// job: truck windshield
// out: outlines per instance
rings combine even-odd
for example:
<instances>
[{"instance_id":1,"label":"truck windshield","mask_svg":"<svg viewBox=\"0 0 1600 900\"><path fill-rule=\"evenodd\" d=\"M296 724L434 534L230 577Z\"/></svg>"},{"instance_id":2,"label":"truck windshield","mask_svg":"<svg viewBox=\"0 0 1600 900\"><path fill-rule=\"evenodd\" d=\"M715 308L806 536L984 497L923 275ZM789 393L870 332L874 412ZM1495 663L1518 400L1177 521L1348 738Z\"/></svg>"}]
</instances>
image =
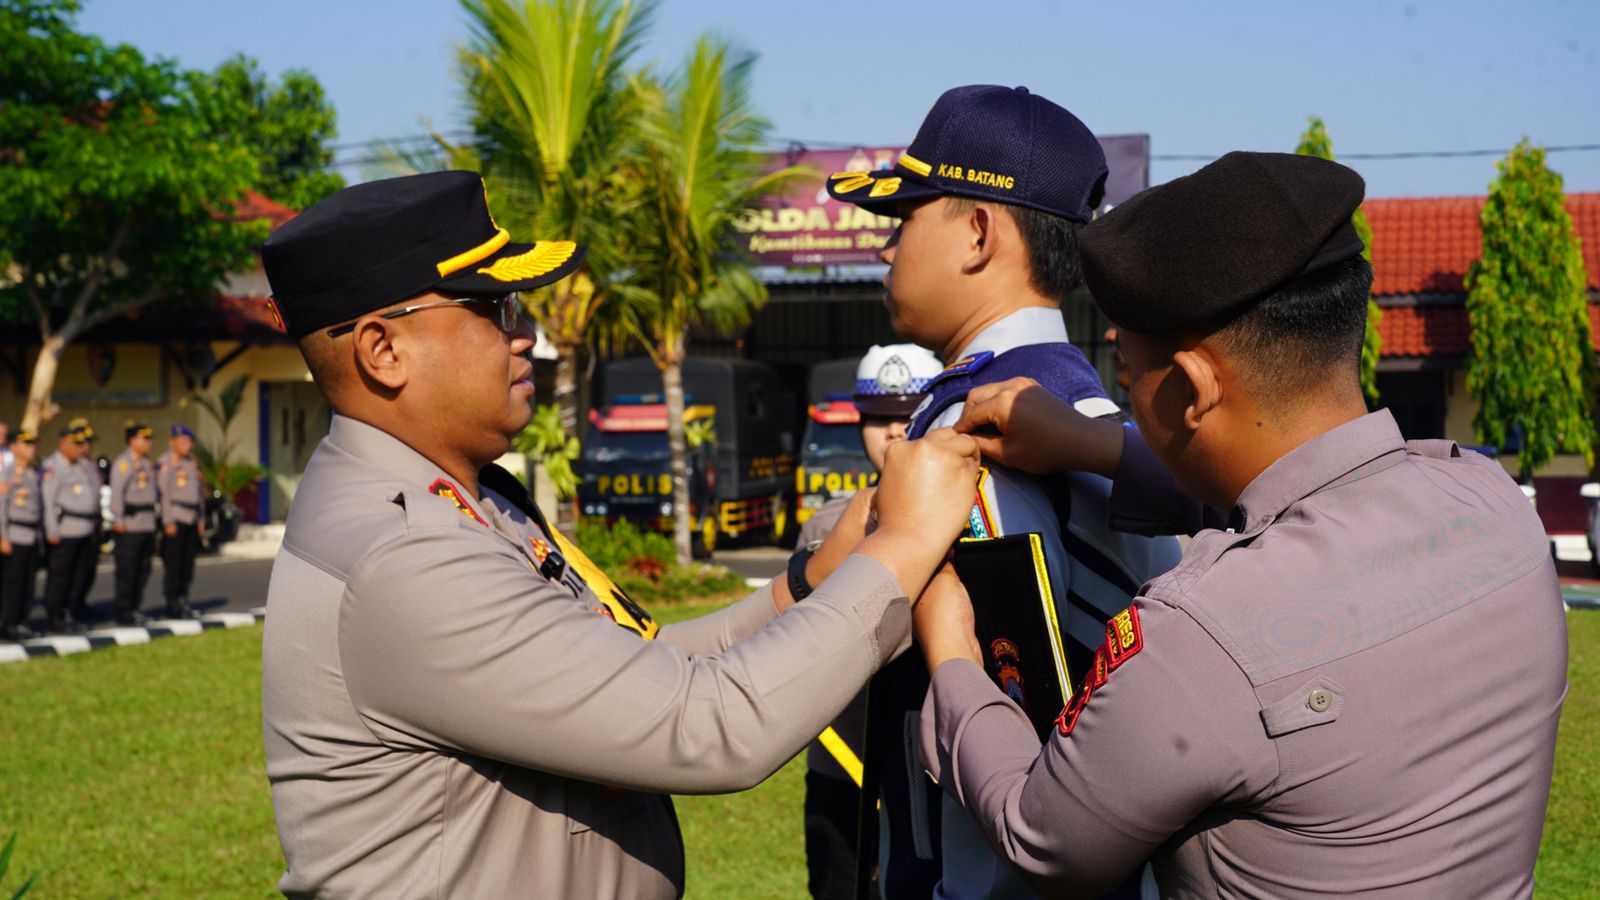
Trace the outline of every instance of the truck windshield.
<instances>
[{"instance_id":1,"label":"truck windshield","mask_svg":"<svg viewBox=\"0 0 1600 900\"><path fill-rule=\"evenodd\" d=\"M602 432L592 428L582 451L582 460L589 463L638 462L656 462L670 459L666 432Z\"/></svg>"},{"instance_id":2,"label":"truck windshield","mask_svg":"<svg viewBox=\"0 0 1600 900\"><path fill-rule=\"evenodd\" d=\"M854 424L824 424L813 421L808 424L804 453L806 458L813 460L848 456L865 457L865 450L860 435L859 426Z\"/></svg>"}]
</instances>

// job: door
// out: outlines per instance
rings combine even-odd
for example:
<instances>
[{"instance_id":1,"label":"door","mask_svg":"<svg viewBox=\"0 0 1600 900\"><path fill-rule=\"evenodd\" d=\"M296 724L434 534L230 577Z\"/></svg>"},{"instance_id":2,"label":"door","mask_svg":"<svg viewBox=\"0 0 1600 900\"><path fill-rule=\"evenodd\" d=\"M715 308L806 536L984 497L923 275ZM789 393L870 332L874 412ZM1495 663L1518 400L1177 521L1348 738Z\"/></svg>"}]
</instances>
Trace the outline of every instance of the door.
<instances>
[{"instance_id":1,"label":"door","mask_svg":"<svg viewBox=\"0 0 1600 900\"><path fill-rule=\"evenodd\" d=\"M317 386L309 381L263 383L263 399L267 408L266 422L268 431L268 464L270 487L270 518L282 522L286 517L295 492L311 455L322 438L327 434L331 418L331 411Z\"/></svg>"}]
</instances>

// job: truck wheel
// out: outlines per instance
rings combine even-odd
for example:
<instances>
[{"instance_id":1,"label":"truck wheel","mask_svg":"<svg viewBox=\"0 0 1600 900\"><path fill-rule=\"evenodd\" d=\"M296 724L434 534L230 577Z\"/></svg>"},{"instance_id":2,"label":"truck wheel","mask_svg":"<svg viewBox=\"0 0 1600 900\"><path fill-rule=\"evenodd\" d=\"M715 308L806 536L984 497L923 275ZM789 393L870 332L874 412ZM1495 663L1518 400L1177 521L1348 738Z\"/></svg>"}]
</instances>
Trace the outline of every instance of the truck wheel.
<instances>
[{"instance_id":1,"label":"truck wheel","mask_svg":"<svg viewBox=\"0 0 1600 900\"><path fill-rule=\"evenodd\" d=\"M691 548L693 559L711 559L716 546L718 535L716 518L709 514L701 517L691 541Z\"/></svg>"}]
</instances>

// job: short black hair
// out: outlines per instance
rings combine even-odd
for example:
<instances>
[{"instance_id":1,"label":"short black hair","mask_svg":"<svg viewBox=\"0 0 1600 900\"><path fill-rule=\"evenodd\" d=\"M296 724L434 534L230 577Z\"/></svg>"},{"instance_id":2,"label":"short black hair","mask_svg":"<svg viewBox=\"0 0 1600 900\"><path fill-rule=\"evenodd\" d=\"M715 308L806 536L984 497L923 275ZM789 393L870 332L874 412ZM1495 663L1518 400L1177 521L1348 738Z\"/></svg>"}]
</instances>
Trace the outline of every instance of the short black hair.
<instances>
[{"instance_id":1,"label":"short black hair","mask_svg":"<svg viewBox=\"0 0 1600 900\"><path fill-rule=\"evenodd\" d=\"M1083 280L1078 245L1078 224L1066 218L1030 208L996 203L1007 210L1016 224L1026 251L1029 266L1030 284L1041 294L1062 304ZM980 200L950 195L946 213L953 216L969 212Z\"/></svg>"},{"instance_id":2,"label":"short black hair","mask_svg":"<svg viewBox=\"0 0 1600 900\"><path fill-rule=\"evenodd\" d=\"M1266 400L1270 395L1294 395L1321 384L1344 368L1353 377L1358 373L1373 275L1371 265L1362 257L1356 256L1289 282L1212 329L1209 337L1219 343Z\"/></svg>"}]
</instances>

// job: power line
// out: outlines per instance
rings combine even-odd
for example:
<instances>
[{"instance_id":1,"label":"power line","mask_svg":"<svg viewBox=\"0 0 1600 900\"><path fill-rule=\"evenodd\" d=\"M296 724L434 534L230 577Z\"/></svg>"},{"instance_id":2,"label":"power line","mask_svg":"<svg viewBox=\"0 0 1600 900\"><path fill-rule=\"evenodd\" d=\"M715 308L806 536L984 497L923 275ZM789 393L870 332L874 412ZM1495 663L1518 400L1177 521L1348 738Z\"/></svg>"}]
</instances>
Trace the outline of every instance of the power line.
<instances>
[{"instance_id":1,"label":"power line","mask_svg":"<svg viewBox=\"0 0 1600 900\"><path fill-rule=\"evenodd\" d=\"M419 133L391 138L380 138L332 145L328 148L338 153L360 151L361 155L351 159L339 160L326 164L322 168L342 168L368 165L389 161L374 152L389 148L414 149L434 146L435 133ZM1368 161L1499 157L1508 154L1511 148L1486 148L1480 149L1340 153L1338 159L1347 161L1364 160ZM771 139L780 146L774 148L776 153L787 149L852 149L866 145L860 142L844 142L832 140L808 140L776 136ZM1149 156L1152 161L1210 162L1223 155L1216 153L1154 153ZM1600 151L1600 143L1549 146L1541 148L1548 154ZM436 133L440 138L459 139L472 137L471 130L458 130Z\"/></svg>"}]
</instances>

